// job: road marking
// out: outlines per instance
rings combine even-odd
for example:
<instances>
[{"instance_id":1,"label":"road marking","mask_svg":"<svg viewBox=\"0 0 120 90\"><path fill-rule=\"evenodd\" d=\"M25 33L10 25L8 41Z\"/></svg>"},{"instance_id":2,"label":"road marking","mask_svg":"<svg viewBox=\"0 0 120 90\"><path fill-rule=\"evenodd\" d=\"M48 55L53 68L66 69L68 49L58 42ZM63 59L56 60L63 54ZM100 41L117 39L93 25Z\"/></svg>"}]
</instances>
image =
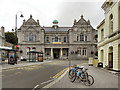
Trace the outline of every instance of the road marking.
<instances>
[{"instance_id":1,"label":"road marking","mask_svg":"<svg viewBox=\"0 0 120 90\"><path fill-rule=\"evenodd\" d=\"M39 85L37 85L31 90L35 90L38 86L39 88Z\"/></svg>"},{"instance_id":2,"label":"road marking","mask_svg":"<svg viewBox=\"0 0 120 90\"><path fill-rule=\"evenodd\" d=\"M42 83L41 84L41 85L44 84L48 83L54 80L55 79L51 79L51 80L46 81Z\"/></svg>"},{"instance_id":3,"label":"road marking","mask_svg":"<svg viewBox=\"0 0 120 90\"><path fill-rule=\"evenodd\" d=\"M58 73L54 76L53 77L54 79L57 78L66 71L69 67L68 67L64 69Z\"/></svg>"},{"instance_id":4,"label":"road marking","mask_svg":"<svg viewBox=\"0 0 120 90\"><path fill-rule=\"evenodd\" d=\"M47 85L41 88L49 88L56 83L65 76L69 69L67 69L63 74L52 82Z\"/></svg>"}]
</instances>

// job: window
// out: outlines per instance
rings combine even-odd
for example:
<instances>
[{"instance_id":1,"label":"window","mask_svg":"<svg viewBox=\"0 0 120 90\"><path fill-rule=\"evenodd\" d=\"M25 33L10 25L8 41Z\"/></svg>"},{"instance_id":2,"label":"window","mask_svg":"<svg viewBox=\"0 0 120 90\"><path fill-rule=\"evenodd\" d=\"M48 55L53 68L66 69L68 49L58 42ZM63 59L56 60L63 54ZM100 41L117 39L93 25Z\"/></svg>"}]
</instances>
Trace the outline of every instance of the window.
<instances>
[{"instance_id":1,"label":"window","mask_svg":"<svg viewBox=\"0 0 120 90\"><path fill-rule=\"evenodd\" d=\"M82 33L80 36L80 41L84 41L84 35Z\"/></svg>"},{"instance_id":2,"label":"window","mask_svg":"<svg viewBox=\"0 0 120 90\"><path fill-rule=\"evenodd\" d=\"M64 38L64 42L67 42L67 38L65 36Z\"/></svg>"},{"instance_id":3,"label":"window","mask_svg":"<svg viewBox=\"0 0 120 90\"><path fill-rule=\"evenodd\" d=\"M87 55L87 49L84 48L82 54L83 55Z\"/></svg>"},{"instance_id":4,"label":"window","mask_svg":"<svg viewBox=\"0 0 120 90\"><path fill-rule=\"evenodd\" d=\"M59 38L59 42L61 42L61 38Z\"/></svg>"},{"instance_id":5,"label":"window","mask_svg":"<svg viewBox=\"0 0 120 90\"><path fill-rule=\"evenodd\" d=\"M28 35L26 35L26 41L28 41Z\"/></svg>"},{"instance_id":6,"label":"window","mask_svg":"<svg viewBox=\"0 0 120 90\"><path fill-rule=\"evenodd\" d=\"M113 32L113 15L111 13L110 18L109 26L110 34Z\"/></svg>"},{"instance_id":7,"label":"window","mask_svg":"<svg viewBox=\"0 0 120 90\"><path fill-rule=\"evenodd\" d=\"M58 42L58 37L55 37L55 42Z\"/></svg>"},{"instance_id":8,"label":"window","mask_svg":"<svg viewBox=\"0 0 120 90\"><path fill-rule=\"evenodd\" d=\"M52 38L52 42L54 42L54 38Z\"/></svg>"},{"instance_id":9,"label":"window","mask_svg":"<svg viewBox=\"0 0 120 90\"><path fill-rule=\"evenodd\" d=\"M35 34L35 41L37 41L37 36Z\"/></svg>"},{"instance_id":10,"label":"window","mask_svg":"<svg viewBox=\"0 0 120 90\"><path fill-rule=\"evenodd\" d=\"M85 36L85 41L87 41L87 36Z\"/></svg>"},{"instance_id":11,"label":"window","mask_svg":"<svg viewBox=\"0 0 120 90\"><path fill-rule=\"evenodd\" d=\"M102 29L101 32L101 40L103 40L104 36L104 29Z\"/></svg>"},{"instance_id":12,"label":"window","mask_svg":"<svg viewBox=\"0 0 120 90\"><path fill-rule=\"evenodd\" d=\"M46 41L49 42L49 37L46 37Z\"/></svg>"},{"instance_id":13,"label":"window","mask_svg":"<svg viewBox=\"0 0 120 90\"><path fill-rule=\"evenodd\" d=\"M33 34L31 32L29 36L29 41L33 41Z\"/></svg>"},{"instance_id":14,"label":"window","mask_svg":"<svg viewBox=\"0 0 120 90\"><path fill-rule=\"evenodd\" d=\"M119 26L119 30L120 28L120 5L119 8L119 15L118 13L119 17L118 15L119 20L118 18Z\"/></svg>"},{"instance_id":15,"label":"window","mask_svg":"<svg viewBox=\"0 0 120 90\"><path fill-rule=\"evenodd\" d=\"M78 54L82 55L81 54L81 48L78 49Z\"/></svg>"},{"instance_id":16,"label":"window","mask_svg":"<svg viewBox=\"0 0 120 90\"><path fill-rule=\"evenodd\" d=\"M77 40L78 42L78 38L79 38L77 35Z\"/></svg>"}]
</instances>

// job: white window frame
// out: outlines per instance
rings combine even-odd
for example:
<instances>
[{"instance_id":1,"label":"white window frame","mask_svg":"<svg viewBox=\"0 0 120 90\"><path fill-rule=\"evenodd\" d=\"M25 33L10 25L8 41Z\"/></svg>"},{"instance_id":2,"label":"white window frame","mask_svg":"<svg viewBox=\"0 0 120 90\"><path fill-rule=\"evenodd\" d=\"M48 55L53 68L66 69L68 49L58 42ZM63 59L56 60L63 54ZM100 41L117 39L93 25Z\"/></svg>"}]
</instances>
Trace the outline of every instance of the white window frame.
<instances>
[{"instance_id":1,"label":"white window frame","mask_svg":"<svg viewBox=\"0 0 120 90\"><path fill-rule=\"evenodd\" d=\"M80 34L80 41L84 41L84 35L82 34Z\"/></svg>"}]
</instances>

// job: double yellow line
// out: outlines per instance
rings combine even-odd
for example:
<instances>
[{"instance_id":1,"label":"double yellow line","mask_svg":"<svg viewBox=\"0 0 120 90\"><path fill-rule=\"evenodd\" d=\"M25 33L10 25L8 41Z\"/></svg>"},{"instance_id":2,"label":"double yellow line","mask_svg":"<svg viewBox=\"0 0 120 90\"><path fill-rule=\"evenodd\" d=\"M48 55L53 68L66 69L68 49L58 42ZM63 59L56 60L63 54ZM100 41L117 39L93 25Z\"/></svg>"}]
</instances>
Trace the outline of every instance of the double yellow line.
<instances>
[{"instance_id":1,"label":"double yellow line","mask_svg":"<svg viewBox=\"0 0 120 90\"><path fill-rule=\"evenodd\" d=\"M66 68L58 73L54 76L53 77L54 79L57 78L65 72L69 67Z\"/></svg>"}]
</instances>

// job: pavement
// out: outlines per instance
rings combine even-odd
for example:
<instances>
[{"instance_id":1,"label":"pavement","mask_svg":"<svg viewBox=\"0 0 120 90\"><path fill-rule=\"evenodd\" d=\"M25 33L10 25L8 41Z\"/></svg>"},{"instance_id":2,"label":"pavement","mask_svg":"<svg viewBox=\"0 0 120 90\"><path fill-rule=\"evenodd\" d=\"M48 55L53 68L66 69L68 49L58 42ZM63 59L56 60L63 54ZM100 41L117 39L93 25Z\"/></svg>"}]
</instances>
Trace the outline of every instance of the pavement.
<instances>
[{"instance_id":1,"label":"pavement","mask_svg":"<svg viewBox=\"0 0 120 90\"><path fill-rule=\"evenodd\" d=\"M86 65L88 64L83 65L86 67L84 68L88 68L88 73L93 76L95 81L93 85L91 86L85 86L81 81L80 83L77 79L76 81L72 83L69 78L68 75L68 71L70 70L68 70L55 81L51 83L44 87L42 88L47 88L51 89L56 88L116 88L114 89L112 90L116 90L117 87L118 88L119 84L118 86L119 82L118 84L119 79L118 81L118 77L117 73L116 75L114 71L110 72L109 70L105 70L105 68L103 71L103 69L91 66Z\"/></svg>"},{"instance_id":2,"label":"pavement","mask_svg":"<svg viewBox=\"0 0 120 90\"><path fill-rule=\"evenodd\" d=\"M43 62L35 62L23 61L18 61L18 63L13 65L5 63L1 65L0 66L2 66L2 69L8 69L18 67L23 67L31 65L42 64L42 63L53 62L51 61L44 60Z\"/></svg>"}]
</instances>

